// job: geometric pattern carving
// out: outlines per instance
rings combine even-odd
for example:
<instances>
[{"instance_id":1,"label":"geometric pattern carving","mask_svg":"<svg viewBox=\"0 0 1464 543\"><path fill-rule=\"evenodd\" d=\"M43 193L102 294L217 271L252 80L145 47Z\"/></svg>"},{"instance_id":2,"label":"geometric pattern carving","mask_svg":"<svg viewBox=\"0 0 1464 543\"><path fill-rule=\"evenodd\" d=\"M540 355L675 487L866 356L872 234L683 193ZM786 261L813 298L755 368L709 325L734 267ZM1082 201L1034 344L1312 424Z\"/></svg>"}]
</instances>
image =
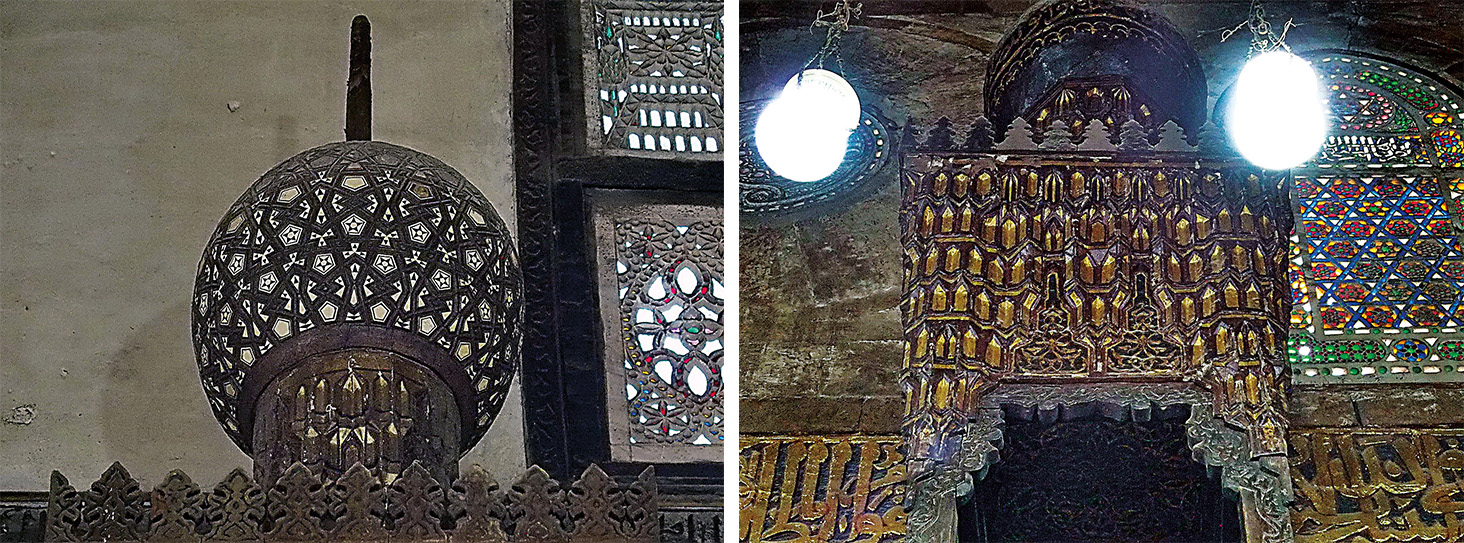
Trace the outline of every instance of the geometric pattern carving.
<instances>
[{"instance_id":1,"label":"geometric pattern carving","mask_svg":"<svg viewBox=\"0 0 1464 543\"><path fill-rule=\"evenodd\" d=\"M619 459L645 458L647 454L671 462L719 460L723 438L723 378L722 374L724 293L721 208L706 206L648 205L630 211L618 210L619 216L603 219L601 228L613 228L612 232L600 232L601 283L607 343L607 360L619 362L606 367L612 453Z\"/></svg>"},{"instance_id":2,"label":"geometric pattern carving","mask_svg":"<svg viewBox=\"0 0 1464 543\"><path fill-rule=\"evenodd\" d=\"M617 530L614 522L611 518L612 504L618 497L614 495L614 481L598 467L591 465L571 487L567 495L570 516L574 523L580 527L580 534L591 540L613 537Z\"/></svg>"},{"instance_id":3,"label":"geometric pattern carving","mask_svg":"<svg viewBox=\"0 0 1464 543\"><path fill-rule=\"evenodd\" d=\"M1291 510L1298 543L1348 543L1404 541L1464 541L1464 429L1354 429L1295 429L1289 437L1294 453L1289 459L1296 501Z\"/></svg>"},{"instance_id":4,"label":"geometric pattern carving","mask_svg":"<svg viewBox=\"0 0 1464 543\"><path fill-rule=\"evenodd\" d=\"M378 476L357 462L337 479L332 487L334 491L327 495L327 507L334 523L330 533L332 539L350 541L383 541L389 538L384 521L386 504L384 487Z\"/></svg>"},{"instance_id":5,"label":"geometric pattern carving","mask_svg":"<svg viewBox=\"0 0 1464 543\"><path fill-rule=\"evenodd\" d=\"M569 533L565 528L568 514L567 503L560 485L541 469L536 466L530 468L523 478L507 490L508 519L517 540L535 543L567 543Z\"/></svg>"},{"instance_id":6,"label":"geometric pattern carving","mask_svg":"<svg viewBox=\"0 0 1464 543\"><path fill-rule=\"evenodd\" d=\"M1333 383L1345 382L1464 381L1464 365L1451 360L1450 340L1464 339L1457 331L1464 322L1464 255L1457 243L1463 224L1457 206L1464 190L1463 152L1455 148L1464 125L1459 98L1433 79L1372 58L1326 53L1313 59L1329 97L1331 133L1316 159L1293 171L1297 219L1289 272L1293 287L1290 350L1294 376L1298 382Z\"/></svg>"},{"instance_id":7,"label":"geometric pattern carving","mask_svg":"<svg viewBox=\"0 0 1464 543\"><path fill-rule=\"evenodd\" d=\"M571 486L566 495L570 522L575 526L571 541L655 541L658 535L655 514L657 505L654 499L655 487L653 467L643 471L636 480L626 486L619 486L596 465L591 464Z\"/></svg>"},{"instance_id":8,"label":"geometric pattern carving","mask_svg":"<svg viewBox=\"0 0 1464 543\"><path fill-rule=\"evenodd\" d=\"M446 516L443 488L420 463L414 463L403 474L388 487L386 518L396 536L419 541L446 541L446 535L442 528Z\"/></svg>"},{"instance_id":9,"label":"geometric pattern carving","mask_svg":"<svg viewBox=\"0 0 1464 543\"><path fill-rule=\"evenodd\" d=\"M610 154L720 161L722 148L723 3L655 0L596 0L582 2L586 112L589 148Z\"/></svg>"},{"instance_id":10,"label":"geometric pattern carving","mask_svg":"<svg viewBox=\"0 0 1464 543\"><path fill-rule=\"evenodd\" d=\"M906 531L905 497L906 473L899 436L742 436L741 441L739 494L741 514L740 538L743 543L759 543L764 541L875 542L902 540Z\"/></svg>"},{"instance_id":11,"label":"geometric pattern carving","mask_svg":"<svg viewBox=\"0 0 1464 543\"><path fill-rule=\"evenodd\" d=\"M610 520L619 536L634 541L656 541L661 534L663 522L658 519L659 503L654 467L649 467L639 474L634 481L623 487L607 488L607 494L612 495ZM576 539L581 539L584 531L576 525ZM586 508L582 513L588 516L593 514L593 508ZM593 463L588 469L600 470ZM720 514L721 508L715 509Z\"/></svg>"},{"instance_id":12,"label":"geometric pattern carving","mask_svg":"<svg viewBox=\"0 0 1464 543\"><path fill-rule=\"evenodd\" d=\"M173 470L166 476L165 480L153 490L151 502L151 530L148 540L155 542L196 541L201 533L200 529L206 520L202 508L204 497L200 488L182 471Z\"/></svg>"},{"instance_id":13,"label":"geometric pattern carving","mask_svg":"<svg viewBox=\"0 0 1464 543\"><path fill-rule=\"evenodd\" d=\"M493 207L458 171L427 155L395 145L371 141L346 141L310 149L283 162L257 180L226 213L204 251L198 272L193 309L193 337L203 384L217 418L241 449L250 452L249 420L239 420L249 375L272 350L319 329L350 325L393 329L409 333L455 367L437 371L462 371L462 382L455 390L475 397L463 402L464 448L469 447L485 432L503 402L517 364L520 333L522 284L512 239ZM255 375L265 382L273 375Z\"/></svg>"},{"instance_id":14,"label":"geometric pattern carving","mask_svg":"<svg viewBox=\"0 0 1464 543\"><path fill-rule=\"evenodd\" d=\"M271 540L292 541L316 541L326 539L325 521L330 517L327 509L328 489L303 463L295 463L276 481L267 494L267 508L270 527L266 533Z\"/></svg>"},{"instance_id":15,"label":"geometric pattern carving","mask_svg":"<svg viewBox=\"0 0 1464 543\"><path fill-rule=\"evenodd\" d=\"M448 510L452 520L454 537L464 537L475 541L492 542L506 541L507 537L501 524L502 519L507 517L506 506L500 498L500 489L498 484L489 473L480 466L475 464L459 477L449 491Z\"/></svg>"},{"instance_id":16,"label":"geometric pattern carving","mask_svg":"<svg viewBox=\"0 0 1464 543\"><path fill-rule=\"evenodd\" d=\"M264 516L264 493L241 468L237 468L226 476L224 480L216 486L210 494L204 495L204 513L208 521L207 539L214 541L251 541L261 539L262 533L260 529Z\"/></svg>"},{"instance_id":17,"label":"geometric pattern carving","mask_svg":"<svg viewBox=\"0 0 1464 543\"><path fill-rule=\"evenodd\" d=\"M83 502L80 494L60 472L53 471L50 478L45 535L45 540L49 542L71 542L80 540L80 530L85 524L82 518Z\"/></svg>"},{"instance_id":18,"label":"geometric pattern carving","mask_svg":"<svg viewBox=\"0 0 1464 543\"><path fill-rule=\"evenodd\" d=\"M301 542L321 540L497 543L559 541L644 542L656 540L661 531L654 472L648 468L634 481L618 485L593 464L582 479L572 482L569 502L557 483L538 467L531 467L505 495L481 467L471 467L451 485L440 484L419 462L411 465L389 485L383 485L381 473L356 463L341 477L324 483L303 464L295 463L265 493L243 469L233 471L205 497L183 472L174 470L152 493L145 493L119 464L114 464L88 492L77 493L58 472L53 472L45 526L45 541L274 541Z\"/></svg>"},{"instance_id":19,"label":"geometric pattern carving","mask_svg":"<svg viewBox=\"0 0 1464 543\"><path fill-rule=\"evenodd\" d=\"M89 489L81 494L82 500L81 520L73 531L83 541L141 540L148 530L150 515L145 503L145 494L141 491L138 483L120 463L114 462Z\"/></svg>"}]
</instances>

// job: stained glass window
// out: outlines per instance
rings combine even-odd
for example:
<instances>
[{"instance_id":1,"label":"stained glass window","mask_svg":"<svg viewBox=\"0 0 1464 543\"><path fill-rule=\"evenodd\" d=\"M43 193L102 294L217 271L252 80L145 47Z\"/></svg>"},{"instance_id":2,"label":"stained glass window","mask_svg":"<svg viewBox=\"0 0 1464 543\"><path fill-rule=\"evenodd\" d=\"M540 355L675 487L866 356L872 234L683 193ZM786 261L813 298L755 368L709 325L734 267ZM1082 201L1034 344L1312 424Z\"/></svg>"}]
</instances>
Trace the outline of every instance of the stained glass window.
<instances>
[{"instance_id":1,"label":"stained glass window","mask_svg":"<svg viewBox=\"0 0 1464 543\"><path fill-rule=\"evenodd\" d=\"M722 101L723 31L721 2L666 0L587 0L582 3L582 21L585 29L584 62L588 147L609 154L716 160L722 159Z\"/></svg>"},{"instance_id":2,"label":"stained glass window","mask_svg":"<svg viewBox=\"0 0 1464 543\"><path fill-rule=\"evenodd\" d=\"M1292 171L1297 217L1290 260L1293 303L1289 349L1296 382L1464 381L1464 250L1460 247L1461 213L1457 206L1464 191L1464 151L1461 142L1460 101L1456 92L1422 74L1371 58L1330 53L1311 56L1321 75L1331 111L1331 132L1316 160Z\"/></svg>"},{"instance_id":3,"label":"stained glass window","mask_svg":"<svg viewBox=\"0 0 1464 543\"><path fill-rule=\"evenodd\" d=\"M607 407L613 460L663 462L720 461L723 442L723 310L726 294L723 279L721 208L714 206L661 204L615 205L605 204L597 212L596 228L601 284L601 313L605 329Z\"/></svg>"}]
</instances>

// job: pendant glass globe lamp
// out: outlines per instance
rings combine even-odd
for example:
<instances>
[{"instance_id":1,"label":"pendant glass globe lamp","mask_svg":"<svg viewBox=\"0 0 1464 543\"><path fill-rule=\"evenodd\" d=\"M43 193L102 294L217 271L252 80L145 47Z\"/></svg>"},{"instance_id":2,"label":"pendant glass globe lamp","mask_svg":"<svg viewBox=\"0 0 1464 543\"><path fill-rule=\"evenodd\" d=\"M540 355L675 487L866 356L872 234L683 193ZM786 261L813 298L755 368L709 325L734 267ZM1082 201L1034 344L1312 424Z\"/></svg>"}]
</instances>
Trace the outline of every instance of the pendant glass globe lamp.
<instances>
[{"instance_id":1,"label":"pendant glass globe lamp","mask_svg":"<svg viewBox=\"0 0 1464 543\"><path fill-rule=\"evenodd\" d=\"M859 99L853 88L844 78L833 72L821 69L809 69L801 72L788 81L780 95L769 103L758 117L754 131L754 141L757 151L769 168L779 175L793 181L810 182L821 180L834 173L844 160L850 136L858 125L860 116Z\"/></svg>"},{"instance_id":2,"label":"pendant glass globe lamp","mask_svg":"<svg viewBox=\"0 0 1464 543\"><path fill-rule=\"evenodd\" d=\"M1318 152L1327 134L1325 102L1320 92L1319 78L1309 62L1286 51L1274 50L1251 58L1243 68L1233 89L1225 121L1230 138L1241 155L1256 166L1274 170L1291 168L1306 162Z\"/></svg>"}]
</instances>

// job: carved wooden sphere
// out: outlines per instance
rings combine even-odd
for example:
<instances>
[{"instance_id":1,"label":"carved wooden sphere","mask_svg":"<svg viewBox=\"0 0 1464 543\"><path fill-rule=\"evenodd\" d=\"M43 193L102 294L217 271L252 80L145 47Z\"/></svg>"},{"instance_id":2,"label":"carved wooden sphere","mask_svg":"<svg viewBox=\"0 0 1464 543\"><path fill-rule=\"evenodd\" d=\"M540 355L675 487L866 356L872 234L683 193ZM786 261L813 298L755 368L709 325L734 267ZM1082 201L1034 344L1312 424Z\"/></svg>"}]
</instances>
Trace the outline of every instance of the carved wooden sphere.
<instances>
[{"instance_id":1,"label":"carved wooden sphere","mask_svg":"<svg viewBox=\"0 0 1464 543\"><path fill-rule=\"evenodd\" d=\"M493 206L458 172L430 155L378 141L348 141L312 148L281 163L260 177L224 215L203 253L196 280L192 319L193 339L202 382L214 413L228 434L248 454L256 404L269 383L311 356L348 349L375 349L397 353L431 370L452 391L461 423L460 449L467 450L485 433L503 404L520 358L523 283L512 238Z\"/></svg>"}]
</instances>

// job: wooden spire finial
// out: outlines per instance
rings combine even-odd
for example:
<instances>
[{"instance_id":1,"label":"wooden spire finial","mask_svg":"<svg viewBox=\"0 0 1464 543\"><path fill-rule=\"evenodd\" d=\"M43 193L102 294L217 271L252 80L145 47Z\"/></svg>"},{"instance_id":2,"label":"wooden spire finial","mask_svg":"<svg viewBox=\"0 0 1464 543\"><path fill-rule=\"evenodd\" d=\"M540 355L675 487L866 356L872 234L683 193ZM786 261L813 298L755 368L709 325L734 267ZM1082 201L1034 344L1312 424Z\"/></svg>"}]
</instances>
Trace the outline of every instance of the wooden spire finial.
<instances>
[{"instance_id":1,"label":"wooden spire finial","mask_svg":"<svg viewBox=\"0 0 1464 543\"><path fill-rule=\"evenodd\" d=\"M357 15L352 22L348 79L347 83L345 135L347 140L356 141L372 140L372 111L370 78L371 52L370 23L364 15Z\"/></svg>"}]
</instances>

